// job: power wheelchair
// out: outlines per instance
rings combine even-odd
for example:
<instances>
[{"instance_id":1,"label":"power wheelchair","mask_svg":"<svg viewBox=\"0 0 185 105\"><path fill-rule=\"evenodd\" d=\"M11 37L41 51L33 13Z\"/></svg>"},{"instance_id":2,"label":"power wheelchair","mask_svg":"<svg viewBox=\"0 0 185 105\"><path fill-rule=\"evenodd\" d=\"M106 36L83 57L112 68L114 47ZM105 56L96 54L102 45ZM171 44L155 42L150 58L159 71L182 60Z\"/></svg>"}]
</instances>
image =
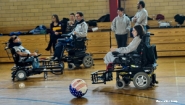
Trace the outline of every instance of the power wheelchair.
<instances>
[{"instance_id":1,"label":"power wheelchair","mask_svg":"<svg viewBox=\"0 0 185 105\"><path fill-rule=\"evenodd\" d=\"M158 81L156 81L156 75L154 72L158 66L156 62L157 58L156 47L155 45L150 45L150 33L147 33L147 34L143 36L142 40L138 47L136 51L126 54L121 54L117 52L112 52L112 54L116 57L113 63L108 64L107 69L108 70L101 70L91 73L91 76L92 84L97 84L102 83L106 84L107 81L111 81L113 80L113 76L112 73L115 72L116 72L116 86L118 89L122 89L123 88L127 85L129 85L132 80L134 85L137 89L146 89L155 85L156 84L158 84ZM121 65L121 67L116 68L115 65Z\"/></svg>"},{"instance_id":2,"label":"power wheelchair","mask_svg":"<svg viewBox=\"0 0 185 105\"><path fill-rule=\"evenodd\" d=\"M63 74L64 65L59 63L54 62L46 59L39 59L39 61L37 62L41 63L41 67L40 65L39 68L34 69L31 67L32 63L30 60L30 62L26 62L26 60L29 58L27 57L20 62L20 60L19 62L20 56L16 53L14 48L9 48L8 45L10 43L6 42L8 43L2 43L5 44L5 49L7 53L9 58L10 58L9 53L11 53L14 61L15 65L11 70L12 70L12 77L11 75L13 82L15 79L15 78L19 81L21 81L27 79L27 77L32 76L30 75L40 74L44 72L44 79L47 79L48 75L48 72L52 72L54 74ZM42 55L40 53L39 55L34 57L35 58L37 58Z\"/></svg>"},{"instance_id":3,"label":"power wheelchair","mask_svg":"<svg viewBox=\"0 0 185 105\"><path fill-rule=\"evenodd\" d=\"M64 34L60 36L63 37L59 40L61 40L65 43L63 43L63 47L61 55L62 55L59 62L67 62L68 64L68 69L72 69L71 70L76 68L80 67L80 66L82 63L85 68L89 68L93 66L94 66L93 61L92 54L88 53L86 53L86 41L89 40L85 37L76 38L76 35L68 34ZM70 40L69 42L69 38L72 37L73 37L71 42ZM64 56L64 51L67 51L67 54L65 55Z\"/></svg>"}]
</instances>

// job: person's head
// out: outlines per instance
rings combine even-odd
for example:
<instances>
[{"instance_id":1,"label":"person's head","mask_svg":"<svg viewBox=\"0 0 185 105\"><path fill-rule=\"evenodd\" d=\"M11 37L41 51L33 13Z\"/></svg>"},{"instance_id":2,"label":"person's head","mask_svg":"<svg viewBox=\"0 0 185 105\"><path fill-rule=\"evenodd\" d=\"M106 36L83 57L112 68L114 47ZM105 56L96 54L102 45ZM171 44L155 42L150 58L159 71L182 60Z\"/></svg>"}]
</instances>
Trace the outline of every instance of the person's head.
<instances>
[{"instance_id":1,"label":"person's head","mask_svg":"<svg viewBox=\"0 0 185 105\"><path fill-rule=\"evenodd\" d=\"M77 21L81 21L83 18L83 13L81 12L77 12L75 16Z\"/></svg>"},{"instance_id":2,"label":"person's head","mask_svg":"<svg viewBox=\"0 0 185 105\"><path fill-rule=\"evenodd\" d=\"M144 1L139 1L137 5L137 9L140 9L145 8L145 5Z\"/></svg>"},{"instance_id":3,"label":"person's head","mask_svg":"<svg viewBox=\"0 0 185 105\"><path fill-rule=\"evenodd\" d=\"M11 36L8 42L9 42L9 48L14 47L12 46L17 46L21 45L21 41L19 37L17 36Z\"/></svg>"},{"instance_id":4,"label":"person's head","mask_svg":"<svg viewBox=\"0 0 185 105\"><path fill-rule=\"evenodd\" d=\"M124 8L119 8L117 9L117 13L120 17L121 16L124 14Z\"/></svg>"},{"instance_id":5,"label":"person's head","mask_svg":"<svg viewBox=\"0 0 185 105\"><path fill-rule=\"evenodd\" d=\"M59 19L58 15L54 14L53 16L52 14L52 22L54 22L59 23Z\"/></svg>"},{"instance_id":6,"label":"person's head","mask_svg":"<svg viewBox=\"0 0 185 105\"><path fill-rule=\"evenodd\" d=\"M70 15L70 21L76 20L75 19L75 15L76 14L72 13Z\"/></svg>"},{"instance_id":7,"label":"person's head","mask_svg":"<svg viewBox=\"0 0 185 105\"><path fill-rule=\"evenodd\" d=\"M14 35L15 36L11 36L9 40L9 43L16 43L21 42L21 41L19 37Z\"/></svg>"},{"instance_id":8,"label":"person's head","mask_svg":"<svg viewBox=\"0 0 185 105\"><path fill-rule=\"evenodd\" d=\"M134 37L139 36L141 40L144 34L145 34L144 29L142 25L138 25L134 26L134 27L132 31L132 33Z\"/></svg>"}]
</instances>

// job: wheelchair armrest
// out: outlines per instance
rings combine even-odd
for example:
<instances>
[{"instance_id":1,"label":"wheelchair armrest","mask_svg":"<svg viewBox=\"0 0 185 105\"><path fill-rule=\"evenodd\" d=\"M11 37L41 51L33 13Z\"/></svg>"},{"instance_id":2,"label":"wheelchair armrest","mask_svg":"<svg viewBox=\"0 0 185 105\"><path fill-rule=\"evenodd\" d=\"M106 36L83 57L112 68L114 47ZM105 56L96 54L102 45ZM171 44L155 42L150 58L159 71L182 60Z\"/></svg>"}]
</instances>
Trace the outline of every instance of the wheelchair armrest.
<instances>
[{"instance_id":1,"label":"wheelchair armrest","mask_svg":"<svg viewBox=\"0 0 185 105\"><path fill-rule=\"evenodd\" d=\"M138 52L137 51L133 51L129 53L127 54L138 54Z\"/></svg>"},{"instance_id":2,"label":"wheelchair armrest","mask_svg":"<svg viewBox=\"0 0 185 105\"><path fill-rule=\"evenodd\" d=\"M126 56L126 54L120 53L116 51L113 51L112 54L117 57L122 57Z\"/></svg>"},{"instance_id":3,"label":"wheelchair armrest","mask_svg":"<svg viewBox=\"0 0 185 105\"><path fill-rule=\"evenodd\" d=\"M62 34L61 37L71 37L72 34Z\"/></svg>"},{"instance_id":4,"label":"wheelchair armrest","mask_svg":"<svg viewBox=\"0 0 185 105\"><path fill-rule=\"evenodd\" d=\"M86 41L88 39L85 37L81 37L76 39L78 41Z\"/></svg>"},{"instance_id":5,"label":"wheelchair armrest","mask_svg":"<svg viewBox=\"0 0 185 105\"><path fill-rule=\"evenodd\" d=\"M43 54L39 54L36 56L33 57L36 58L42 55Z\"/></svg>"},{"instance_id":6,"label":"wheelchair armrest","mask_svg":"<svg viewBox=\"0 0 185 105\"><path fill-rule=\"evenodd\" d=\"M116 56L121 57L125 57L125 54L119 54Z\"/></svg>"},{"instance_id":7,"label":"wheelchair armrest","mask_svg":"<svg viewBox=\"0 0 185 105\"><path fill-rule=\"evenodd\" d=\"M118 53L120 52L114 51L111 53L115 56L116 56L121 53Z\"/></svg>"},{"instance_id":8,"label":"wheelchair armrest","mask_svg":"<svg viewBox=\"0 0 185 105\"><path fill-rule=\"evenodd\" d=\"M63 38L59 38L56 40L61 41L65 41L66 39L64 36Z\"/></svg>"},{"instance_id":9,"label":"wheelchair armrest","mask_svg":"<svg viewBox=\"0 0 185 105\"><path fill-rule=\"evenodd\" d=\"M39 54L36 56L32 56L35 58L37 58L43 54ZM24 62L30 57L28 56L24 59L23 60Z\"/></svg>"},{"instance_id":10,"label":"wheelchair armrest","mask_svg":"<svg viewBox=\"0 0 185 105\"><path fill-rule=\"evenodd\" d=\"M140 57L140 55L138 54L133 54L133 57Z\"/></svg>"}]
</instances>

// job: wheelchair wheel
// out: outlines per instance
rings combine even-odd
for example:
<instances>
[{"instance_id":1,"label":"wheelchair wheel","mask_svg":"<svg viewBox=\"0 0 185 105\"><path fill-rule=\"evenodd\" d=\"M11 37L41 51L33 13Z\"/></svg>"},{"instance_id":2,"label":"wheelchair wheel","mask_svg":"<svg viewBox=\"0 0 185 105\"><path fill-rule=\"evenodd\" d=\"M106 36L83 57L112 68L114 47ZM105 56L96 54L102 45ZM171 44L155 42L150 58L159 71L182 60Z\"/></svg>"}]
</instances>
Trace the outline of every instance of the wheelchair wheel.
<instances>
[{"instance_id":1,"label":"wheelchair wheel","mask_svg":"<svg viewBox=\"0 0 185 105\"><path fill-rule=\"evenodd\" d=\"M24 70L20 70L18 71L17 71L16 75L16 79L19 81L25 80L27 76L25 71Z\"/></svg>"},{"instance_id":2,"label":"wheelchair wheel","mask_svg":"<svg viewBox=\"0 0 185 105\"><path fill-rule=\"evenodd\" d=\"M133 79L134 86L138 89L145 89L149 87L151 82L150 77L148 76L149 75L143 72L140 72L136 74L135 75Z\"/></svg>"},{"instance_id":3,"label":"wheelchair wheel","mask_svg":"<svg viewBox=\"0 0 185 105\"><path fill-rule=\"evenodd\" d=\"M127 86L132 82L130 80L124 79L122 80L124 81L126 86Z\"/></svg>"},{"instance_id":4,"label":"wheelchair wheel","mask_svg":"<svg viewBox=\"0 0 185 105\"><path fill-rule=\"evenodd\" d=\"M93 58L90 56L88 55L84 57L83 60L83 64L85 68L89 68L93 66Z\"/></svg>"},{"instance_id":5,"label":"wheelchair wheel","mask_svg":"<svg viewBox=\"0 0 185 105\"><path fill-rule=\"evenodd\" d=\"M125 86L125 82L122 80L117 80L116 83L116 87L119 89L123 89Z\"/></svg>"},{"instance_id":6,"label":"wheelchair wheel","mask_svg":"<svg viewBox=\"0 0 185 105\"><path fill-rule=\"evenodd\" d=\"M73 70L75 67L74 63L68 63L68 68L69 70Z\"/></svg>"}]
</instances>

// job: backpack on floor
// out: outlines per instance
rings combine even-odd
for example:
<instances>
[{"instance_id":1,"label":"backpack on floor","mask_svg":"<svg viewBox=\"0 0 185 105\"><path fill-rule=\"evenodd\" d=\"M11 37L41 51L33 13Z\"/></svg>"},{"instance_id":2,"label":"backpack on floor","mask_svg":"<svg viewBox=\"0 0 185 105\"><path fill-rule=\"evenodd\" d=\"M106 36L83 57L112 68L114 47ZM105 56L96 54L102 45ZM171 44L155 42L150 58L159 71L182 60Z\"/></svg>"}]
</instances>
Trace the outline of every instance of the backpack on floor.
<instances>
[{"instance_id":1,"label":"backpack on floor","mask_svg":"<svg viewBox=\"0 0 185 105\"><path fill-rule=\"evenodd\" d=\"M40 26L36 26L36 28L28 32L31 34L46 34L47 33L47 29L46 26L42 25L38 25Z\"/></svg>"}]
</instances>

